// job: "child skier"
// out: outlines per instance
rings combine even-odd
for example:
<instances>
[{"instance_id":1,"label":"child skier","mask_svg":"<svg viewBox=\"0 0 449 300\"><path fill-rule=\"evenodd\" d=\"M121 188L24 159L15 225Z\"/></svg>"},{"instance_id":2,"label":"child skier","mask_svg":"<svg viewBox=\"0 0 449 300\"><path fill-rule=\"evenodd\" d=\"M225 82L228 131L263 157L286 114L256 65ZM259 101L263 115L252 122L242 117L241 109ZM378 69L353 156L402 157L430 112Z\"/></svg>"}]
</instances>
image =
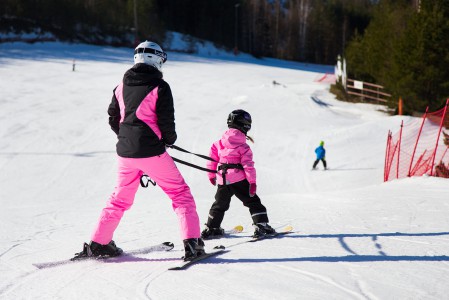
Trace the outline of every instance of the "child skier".
<instances>
[{"instance_id":1,"label":"child skier","mask_svg":"<svg viewBox=\"0 0 449 300\"><path fill-rule=\"evenodd\" d=\"M214 185L218 184L215 200L210 209L207 222L206 227L202 232L201 237L205 239L224 235L224 231L220 226L224 217L225 212L229 209L231 199L234 195L243 202L244 206L248 207L255 227L254 237L275 233L275 231L268 223L267 209L261 204L261 200L256 193L256 171L254 167L253 156L252 152L249 146L246 142L247 139L253 142L251 138L246 135L251 128L252 119L249 113L240 109L231 112L228 117L227 122L229 129L223 134L222 138L211 145L209 156L214 160L207 163L208 168L214 170L218 170L218 179L215 173L209 173L209 180Z\"/></svg>"},{"instance_id":2,"label":"child skier","mask_svg":"<svg viewBox=\"0 0 449 300\"><path fill-rule=\"evenodd\" d=\"M313 170L316 170L316 167L320 160L322 161L323 165L325 170L327 170L327 164L325 158L326 151L324 148L324 141L320 141L320 146L315 149L316 157L316 159L313 165Z\"/></svg>"}]
</instances>

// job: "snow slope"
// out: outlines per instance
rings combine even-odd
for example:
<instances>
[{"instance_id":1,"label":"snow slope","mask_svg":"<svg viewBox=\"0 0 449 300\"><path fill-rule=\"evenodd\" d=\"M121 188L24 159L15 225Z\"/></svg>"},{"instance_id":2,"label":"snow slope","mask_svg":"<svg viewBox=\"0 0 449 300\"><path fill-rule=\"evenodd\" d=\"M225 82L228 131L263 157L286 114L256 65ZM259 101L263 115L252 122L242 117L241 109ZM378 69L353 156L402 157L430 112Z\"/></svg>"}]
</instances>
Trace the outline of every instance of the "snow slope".
<instances>
[{"instance_id":1,"label":"snow slope","mask_svg":"<svg viewBox=\"0 0 449 300\"><path fill-rule=\"evenodd\" d=\"M278 228L291 223L295 232L281 239L231 246L246 239L252 232L250 214L235 197L223 223L225 229L241 223L246 231L232 238L206 241L207 248L222 244L229 247L229 252L184 271L166 271L179 262L183 252L176 219L169 200L158 186L139 190L133 207L125 215L113 238L125 251L140 249L165 241L175 242L175 250L129 256L109 261L88 261L39 269L34 265L70 258L89 238L100 212L115 184L115 136L108 126L106 110L114 88L132 63L132 50L56 43L31 44L0 44L0 228L0 299L326 299L447 299L449 292L449 223L448 180L428 177L413 178L383 183L383 166L387 130L396 131L402 118L387 116L379 106L338 102L328 91L328 86L313 82L318 75L332 71L334 67L310 65L268 59L257 60L245 55L233 58L228 55L189 55L170 52L163 75L171 85L175 101L178 146L197 153L207 154L209 147L226 129L226 117L231 110L241 108L249 111L253 118L253 128L250 132L256 143L252 145L258 174L258 193L268 210L271 225ZM205 222L215 191L203 171L178 165L195 197L201 222ZM325 141L329 171L311 171L315 149L321 140ZM200 158L170 150L172 156L205 166L205 162ZM72 72L72 60L76 61L76 71Z\"/></svg>"}]
</instances>

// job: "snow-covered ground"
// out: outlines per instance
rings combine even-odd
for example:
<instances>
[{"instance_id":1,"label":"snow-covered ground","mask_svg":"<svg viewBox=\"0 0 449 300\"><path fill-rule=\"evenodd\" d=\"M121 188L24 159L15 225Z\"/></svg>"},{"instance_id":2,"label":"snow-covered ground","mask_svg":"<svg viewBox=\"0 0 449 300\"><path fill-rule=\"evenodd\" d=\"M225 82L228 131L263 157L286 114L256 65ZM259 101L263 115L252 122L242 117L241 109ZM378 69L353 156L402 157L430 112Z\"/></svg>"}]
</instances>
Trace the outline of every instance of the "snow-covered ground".
<instances>
[{"instance_id":1,"label":"snow-covered ground","mask_svg":"<svg viewBox=\"0 0 449 300\"><path fill-rule=\"evenodd\" d=\"M163 76L170 83L175 100L178 146L197 153L207 154L210 146L226 128L226 117L231 110L241 108L251 112L254 127L249 134L256 140L252 147L258 173L258 193L268 210L271 225L278 228L291 224L296 232L282 238L231 246L247 239L253 233L248 210L235 198L222 224L226 229L241 223L245 232L230 238L205 242L207 248L222 244L229 247L229 252L183 271L167 271L179 262L183 252L176 217L165 194L157 186L139 190L133 207L125 215L113 238L125 251L140 249L165 241L175 242L173 251L141 254L110 261L87 261L40 269L34 265L70 258L89 239L98 217L115 184L115 135L109 128L106 110L114 88L132 63L133 49L123 49L54 43L29 45L0 43L0 298L5 299L301 299L449 299L449 180L429 177L413 178L383 183L383 167L387 130L397 131L401 117L386 115L379 106L338 102L328 91L329 86L313 82L319 75L333 70L333 66L315 66L269 59L257 60L245 55L234 58L228 55L189 55L170 52ZM203 171L178 165L195 197L201 222L205 222L216 191ZM321 140L325 141L329 171L311 171L315 149ZM205 160L170 149L170 155L204 166ZM72 71L73 58L76 64L76 72Z\"/></svg>"}]
</instances>

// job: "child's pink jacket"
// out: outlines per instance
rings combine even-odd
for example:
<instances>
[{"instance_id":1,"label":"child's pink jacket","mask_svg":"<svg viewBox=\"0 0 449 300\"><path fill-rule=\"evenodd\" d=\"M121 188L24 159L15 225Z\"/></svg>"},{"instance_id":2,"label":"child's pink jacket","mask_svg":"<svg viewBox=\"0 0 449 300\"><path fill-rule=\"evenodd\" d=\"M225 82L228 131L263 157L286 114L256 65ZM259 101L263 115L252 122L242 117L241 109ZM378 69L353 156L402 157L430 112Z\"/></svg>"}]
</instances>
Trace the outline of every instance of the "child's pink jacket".
<instances>
[{"instance_id":1,"label":"child's pink jacket","mask_svg":"<svg viewBox=\"0 0 449 300\"><path fill-rule=\"evenodd\" d=\"M217 178L217 183L221 185L226 184L230 184L244 180L246 178L249 183L256 183L256 171L254 167L253 155L252 151L247 143L245 134L236 129L230 128L223 134L222 138L214 143L211 147L209 154L210 157L219 163L211 161L207 162L207 168L217 170L217 167L223 163L240 164L243 166L244 170L236 169L228 169L226 176L226 183L223 183L223 180L221 170L219 170L217 174L213 173L208 173L209 178Z\"/></svg>"}]
</instances>

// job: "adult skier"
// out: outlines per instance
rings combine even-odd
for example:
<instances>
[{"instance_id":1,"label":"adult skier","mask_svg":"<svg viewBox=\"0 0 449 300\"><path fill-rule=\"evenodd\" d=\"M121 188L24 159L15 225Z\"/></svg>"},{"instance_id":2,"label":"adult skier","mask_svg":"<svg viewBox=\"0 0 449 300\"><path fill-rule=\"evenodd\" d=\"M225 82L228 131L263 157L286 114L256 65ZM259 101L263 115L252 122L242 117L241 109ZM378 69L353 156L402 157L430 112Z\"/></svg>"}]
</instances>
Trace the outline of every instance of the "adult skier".
<instances>
[{"instance_id":1,"label":"adult skier","mask_svg":"<svg viewBox=\"0 0 449 300\"><path fill-rule=\"evenodd\" d=\"M161 69L167 59L167 55L157 43L146 41L136 47L134 53L134 66L125 73L122 81L113 91L112 100L108 109L109 123L113 131L117 134L118 140L116 147L118 164L117 181L115 189L101 214L89 244L85 243L83 250L77 256L117 256L122 254L122 249L118 248L113 240L113 234L126 210L132 206L142 175L146 174L156 182L171 200L173 209L177 215L185 251L184 260L190 260L205 253L204 248L204 243L200 237L200 227L194 199L188 186L176 166L172 158L166 151L166 146L173 145L178 137L175 130L173 98L169 84L164 81Z\"/></svg>"}]
</instances>

